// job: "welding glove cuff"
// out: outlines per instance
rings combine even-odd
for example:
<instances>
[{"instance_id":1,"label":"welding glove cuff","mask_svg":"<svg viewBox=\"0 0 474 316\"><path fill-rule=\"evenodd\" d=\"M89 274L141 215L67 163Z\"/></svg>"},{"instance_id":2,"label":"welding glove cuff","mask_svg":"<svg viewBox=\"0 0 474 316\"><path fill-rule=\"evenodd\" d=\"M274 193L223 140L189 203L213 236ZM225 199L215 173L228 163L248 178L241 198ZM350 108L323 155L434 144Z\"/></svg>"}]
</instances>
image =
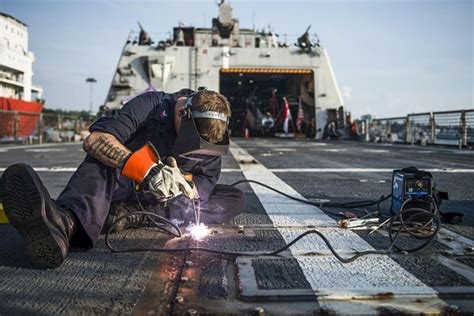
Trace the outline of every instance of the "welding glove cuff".
<instances>
[{"instance_id":1,"label":"welding glove cuff","mask_svg":"<svg viewBox=\"0 0 474 316\"><path fill-rule=\"evenodd\" d=\"M125 162L123 166L121 171L121 175L133 180L137 183L141 183L145 179L152 169L160 164L160 158L158 153L155 147L149 142L141 148L130 155Z\"/></svg>"}]
</instances>

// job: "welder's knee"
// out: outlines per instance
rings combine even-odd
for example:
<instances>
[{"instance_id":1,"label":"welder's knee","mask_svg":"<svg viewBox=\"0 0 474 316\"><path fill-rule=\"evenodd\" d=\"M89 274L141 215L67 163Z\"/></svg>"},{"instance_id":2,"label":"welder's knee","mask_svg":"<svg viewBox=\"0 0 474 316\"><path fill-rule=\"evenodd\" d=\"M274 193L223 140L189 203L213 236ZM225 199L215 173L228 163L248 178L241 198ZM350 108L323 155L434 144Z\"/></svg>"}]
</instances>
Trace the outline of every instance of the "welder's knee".
<instances>
[{"instance_id":1,"label":"welder's knee","mask_svg":"<svg viewBox=\"0 0 474 316\"><path fill-rule=\"evenodd\" d=\"M235 215L237 215L241 213L244 210L245 206L245 194L240 189L234 188L235 190L235 197L236 201L235 206Z\"/></svg>"},{"instance_id":2,"label":"welder's knee","mask_svg":"<svg viewBox=\"0 0 474 316\"><path fill-rule=\"evenodd\" d=\"M213 193L210 196L201 214L201 218L207 223L221 223L228 222L243 211L245 204L245 197L243 191L228 185L219 184L215 186Z\"/></svg>"},{"instance_id":3,"label":"welder's knee","mask_svg":"<svg viewBox=\"0 0 474 316\"><path fill-rule=\"evenodd\" d=\"M243 192L237 188L228 186L226 189L226 197L222 200L225 200L225 207L226 217L227 221L232 219L243 211L245 206L245 196Z\"/></svg>"}]
</instances>

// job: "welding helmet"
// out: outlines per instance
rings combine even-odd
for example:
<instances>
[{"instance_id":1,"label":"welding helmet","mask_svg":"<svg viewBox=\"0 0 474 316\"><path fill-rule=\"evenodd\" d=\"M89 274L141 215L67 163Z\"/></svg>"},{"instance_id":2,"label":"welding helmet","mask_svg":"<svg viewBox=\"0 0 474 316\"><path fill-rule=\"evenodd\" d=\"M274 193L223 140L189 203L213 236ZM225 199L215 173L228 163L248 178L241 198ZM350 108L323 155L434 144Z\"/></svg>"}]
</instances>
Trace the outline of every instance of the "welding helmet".
<instances>
[{"instance_id":1,"label":"welding helmet","mask_svg":"<svg viewBox=\"0 0 474 316\"><path fill-rule=\"evenodd\" d=\"M173 157L190 157L194 155L216 156L220 156L228 152L229 142L228 126L229 122L229 116L216 111L204 111L192 110L192 104L194 96L201 91L199 91L190 95L187 100L184 109L181 114L182 119L180 128L177 135L172 151ZM203 118L220 120L226 123L226 129L223 139L217 143L211 143L202 138L198 131L195 120L198 118Z\"/></svg>"}]
</instances>

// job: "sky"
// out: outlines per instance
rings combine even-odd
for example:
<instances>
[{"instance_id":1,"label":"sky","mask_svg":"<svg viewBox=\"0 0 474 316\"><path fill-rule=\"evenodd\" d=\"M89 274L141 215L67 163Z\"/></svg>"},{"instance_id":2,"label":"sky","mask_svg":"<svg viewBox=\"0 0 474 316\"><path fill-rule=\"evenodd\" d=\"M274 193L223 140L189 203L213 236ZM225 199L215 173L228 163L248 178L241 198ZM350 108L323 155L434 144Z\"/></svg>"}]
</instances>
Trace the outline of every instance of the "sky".
<instances>
[{"instance_id":1,"label":"sky","mask_svg":"<svg viewBox=\"0 0 474 316\"><path fill-rule=\"evenodd\" d=\"M355 117L368 113L380 118L419 112L474 108L474 76L473 1L441 0L396 1L384 0L360 1L268 1L232 0L234 18L239 18L241 27L271 28L281 37L288 33L288 40L295 39L311 24L310 33L317 33L323 45L327 50L348 111ZM130 31L136 29L139 20L155 41L167 38L170 30L180 22L198 27L210 27L212 18L218 15L215 1L170 1L54 0L0 0L0 10L15 17L29 25L29 44L36 57L33 81L43 87L46 107L70 110L88 110L90 93L85 78L94 77L98 82L94 85L93 104L95 110L104 103L121 51Z\"/></svg>"}]
</instances>

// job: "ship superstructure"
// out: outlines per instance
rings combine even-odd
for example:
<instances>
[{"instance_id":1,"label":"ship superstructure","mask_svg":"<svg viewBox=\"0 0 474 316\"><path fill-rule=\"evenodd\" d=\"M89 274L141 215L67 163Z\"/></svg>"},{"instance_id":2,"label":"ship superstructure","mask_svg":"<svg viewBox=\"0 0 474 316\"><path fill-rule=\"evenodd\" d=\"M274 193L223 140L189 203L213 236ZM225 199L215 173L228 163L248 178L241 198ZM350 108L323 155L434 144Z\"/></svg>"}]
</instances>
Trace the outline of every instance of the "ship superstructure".
<instances>
[{"instance_id":1,"label":"ship superstructure","mask_svg":"<svg viewBox=\"0 0 474 316\"><path fill-rule=\"evenodd\" d=\"M5 13L0 12L0 97L4 97L29 101L42 97L42 88L32 83L33 72L32 67L34 60L34 56L33 52L29 51L28 44L28 29L26 24L15 18Z\"/></svg>"},{"instance_id":2,"label":"ship superstructure","mask_svg":"<svg viewBox=\"0 0 474 316\"><path fill-rule=\"evenodd\" d=\"M113 110L121 107L121 100L149 89L153 89L173 92L185 88L196 89L201 86L218 91L227 96L232 105L233 115L231 126L233 134L241 134L247 127L260 132L275 132L285 102L289 105L294 122L299 108L301 113L301 105L316 108L316 118L313 117L318 133L317 137L321 137L324 128L331 122L336 123L344 103L326 50L309 32L310 26L296 43L281 42L277 34L270 31L260 31L240 27L239 20L233 17L231 5L222 1L219 5L218 17L213 19L211 28L199 28L180 25L173 28L172 38L155 43L142 27L138 37L130 37L123 49L104 107Z\"/></svg>"},{"instance_id":3,"label":"ship superstructure","mask_svg":"<svg viewBox=\"0 0 474 316\"><path fill-rule=\"evenodd\" d=\"M43 109L43 103L42 96L43 90L39 85L34 85L32 81L34 56L33 52L29 51L28 42L28 28L26 24L14 17L6 13L0 12L0 141L5 141L18 140L22 138L31 136L36 130L38 122L38 118Z\"/></svg>"}]
</instances>

